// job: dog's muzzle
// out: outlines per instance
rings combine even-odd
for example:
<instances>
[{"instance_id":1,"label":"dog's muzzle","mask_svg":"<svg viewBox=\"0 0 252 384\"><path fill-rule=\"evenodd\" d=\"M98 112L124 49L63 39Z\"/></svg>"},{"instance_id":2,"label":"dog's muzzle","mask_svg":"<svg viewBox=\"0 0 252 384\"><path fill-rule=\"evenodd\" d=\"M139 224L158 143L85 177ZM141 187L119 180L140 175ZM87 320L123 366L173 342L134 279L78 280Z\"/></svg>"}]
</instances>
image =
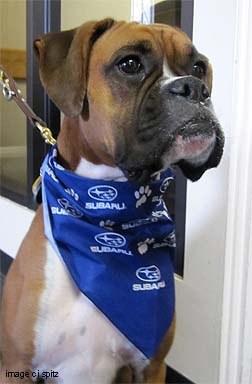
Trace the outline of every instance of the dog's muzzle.
<instances>
[{"instance_id":1,"label":"dog's muzzle","mask_svg":"<svg viewBox=\"0 0 252 384\"><path fill-rule=\"evenodd\" d=\"M192 76L185 76L173 79L161 79L152 86L142 104L138 116L136 137L125 143L124 159L119 165L129 179L142 182L147 180L152 173L175 164L179 166L186 177L193 181L198 180L207 169L217 166L221 160L224 142L224 136L213 109L208 88L204 82Z\"/></svg>"},{"instance_id":2,"label":"dog's muzzle","mask_svg":"<svg viewBox=\"0 0 252 384\"><path fill-rule=\"evenodd\" d=\"M206 170L215 167L219 164L223 153L224 137L221 127L214 113L213 107L211 102L209 90L203 81L191 76L187 76L175 80L168 84L168 93L177 96L178 106L174 108L177 115L179 124L182 124L177 128L175 125L174 140L172 150L174 158L169 160L175 162L181 169L185 176L194 181L198 180Z\"/></svg>"}]
</instances>

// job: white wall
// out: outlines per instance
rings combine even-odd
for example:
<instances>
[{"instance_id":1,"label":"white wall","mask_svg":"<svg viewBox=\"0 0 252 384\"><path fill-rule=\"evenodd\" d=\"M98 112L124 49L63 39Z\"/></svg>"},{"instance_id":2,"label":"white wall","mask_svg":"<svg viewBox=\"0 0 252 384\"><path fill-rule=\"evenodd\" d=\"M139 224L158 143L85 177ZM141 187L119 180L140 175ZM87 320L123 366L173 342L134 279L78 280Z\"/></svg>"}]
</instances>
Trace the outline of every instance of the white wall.
<instances>
[{"instance_id":1,"label":"white wall","mask_svg":"<svg viewBox=\"0 0 252 384\"><path fill-rule=\"evenodd\" d=\"M120 0L120 2L117 0L75 0L62 0L61 10L61 25L62 29L70 29L82 24L86 21L91 20L98 20L106 17L110 17L114 18L118 20L130 20L131 10L131 0Z\"/></svg>"},{"instance_id":2,"label":"white wall","mask_svg":"<svg viewBox=\"0 0 252 384\"><path fill-rule=\"evenodd\" d=\"M215 205L208 208L208 202L205 193L201 195L207 210L219 212L210 232L210 236L217 236L218 242L210 241L209 246L213 255L218 254L222 260L220 264L221 271L216 276L216 284L218 284L218 277L222 276L223 290L217 304L216 318L218 351L216 357L216 366L219 370L214 383L225 384L252 384L252 302L251 298L252 278L252 183L251 179L252 149L252 72L252 29L251 25L252 13L252 4L250 0L195 0L194 27L194 43L211 57L215 72L214 91L213 98L217 112L225 130L226 138L225 154L221 166L218 171L220 175L218 197ZM216 229L220 227L219 222L224 230L217 234ZM195 206L200 202L195 201Z\"/></svg>"},{"instance_id":3,"label":"white wall","mask_svg":"<svg viewBox=\"0 0 252 384\"><path fill-rule=\"evenodd\" d=\"M1 21L0 30L0 47L16 49L25 49L26 45L26 31L25 27L26 13L26 0L0 0L0 23Z\"/></svg>"},{"instance_id":4,"label":"white wall","mask_svg":"<svg viewBox=\"0 0 252 384\"><path fill-rule=\"evenodd\" d=\"M11 184L18 181L19 189L26 190L26 167L27 163L26 158L26 118L14 102L8 103L0 94L0 178L4 176L6 183ZM26 50L26 1L22 0L0 1L0 48ZM26 97L26 80L18 80L17 83L23 97ZM1 56L0 61L1 64Z\"/></svg>"},{"instance_id":5,"label":"white wall","mask_svg":"<svg viewBox=\"0 0 252 384\"><path fill-rule=\"evenodd\" d=\"M252 181L251 177L252 151L252 96L251 92L252 86L252 27L251 23L252 15L252 4L250 0L238 0L236 9L237 15L235 28L236 32L234 59L233 87L232 92L233 101L230 113L232 117L231 126L231 133L229 181L228 216L226 239L225 265L221 348L221 355L219 383L242 384L252 383L252 301L251 297L252 281Z\"/></svg>"},{"instance_id":6,"label":"white wall","mask_svg":"<svg viewBox=\"0 0 252 384\"><path fill-rule=\"evenodd\" d=\"M194 18L193 41L197 49L210 58L214 69L213 103L225 133L226 141L224 155L219 168L208 171L196 184L188 182L187 197L185 259L184 279L176 280L177 310L177 331L174 345L167 359L168 363L196 383L205 384L215 384L219 381L221 333L222 323L223 286L225 269L226 234L228 211L230 152L234 79L236 27L236 0L195 0L194 7Z\"/></svg>"}]
</instances>

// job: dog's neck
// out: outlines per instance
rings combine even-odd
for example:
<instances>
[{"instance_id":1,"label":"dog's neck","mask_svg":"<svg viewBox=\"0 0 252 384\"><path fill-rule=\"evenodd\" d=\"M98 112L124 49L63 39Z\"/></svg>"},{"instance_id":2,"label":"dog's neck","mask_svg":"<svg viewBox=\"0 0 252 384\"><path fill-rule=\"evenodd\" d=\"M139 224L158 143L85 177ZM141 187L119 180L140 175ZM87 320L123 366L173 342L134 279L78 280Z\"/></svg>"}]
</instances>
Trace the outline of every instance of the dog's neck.
<instances>
[{"instance_id":1,"label":"dog's neck","mask_svg":"<svg viewBox=\"0 0 252 384\"><path fill-rule=\"evenodd\" d=\"M95 132L91 135L86 134L93 128L80 117L72 118L64 117L60 133L57 140L57 143L59 155L59 162L66 168L82 176L95 179L108 180L125 181L127 180L121 170L113 164L111 157L106 154L102 148L96 148L95 142L91 139L95 136Z\"/></svg>"}]
</instances>

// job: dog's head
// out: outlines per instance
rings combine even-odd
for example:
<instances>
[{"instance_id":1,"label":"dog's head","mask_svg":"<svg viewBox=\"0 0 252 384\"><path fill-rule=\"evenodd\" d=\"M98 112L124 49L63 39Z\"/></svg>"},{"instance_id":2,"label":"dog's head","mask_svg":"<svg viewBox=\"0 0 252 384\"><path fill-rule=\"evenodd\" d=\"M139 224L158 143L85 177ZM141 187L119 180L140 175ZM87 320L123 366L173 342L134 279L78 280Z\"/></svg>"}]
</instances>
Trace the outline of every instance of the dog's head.
<instances>
[{"instance_id":1,"label":"dog's head","mask_svg":"<svg viewBox=\"0 0 252 384\"><path fill-rule=\"evenodd\" d=\"M199 179L208 168L216 167L219 163L223 152L224 137L220 126L214 113L210 97L212 85L212 69L207 58L198 52L189 39L181 30L160 24L146 25L135 23L117 22L111 19L106 19L99 22L89 22L74 30L49 34L35 41L35 49L39 58L41 80L49 95L66 116L84 121L85 137L96 150L106 152L106 156L111 159L111 163L120 167L128 178L140 181L147 179L154 172L177 163L185 175L193 181Z\"/></svg>"}]
</instances>

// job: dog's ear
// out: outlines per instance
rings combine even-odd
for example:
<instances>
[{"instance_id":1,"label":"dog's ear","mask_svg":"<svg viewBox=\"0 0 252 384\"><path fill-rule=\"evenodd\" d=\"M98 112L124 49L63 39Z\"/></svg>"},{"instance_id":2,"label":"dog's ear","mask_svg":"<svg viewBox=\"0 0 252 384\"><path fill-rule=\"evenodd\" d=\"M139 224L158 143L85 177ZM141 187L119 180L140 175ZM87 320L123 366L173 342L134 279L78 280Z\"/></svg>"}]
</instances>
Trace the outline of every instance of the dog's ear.
<instances>
[{"instance_id":1,"label":"dog's ear","mask_svg":"<svg viewBox=\"0 0 252 384\"><path fill-rule=\"evenodd\" d=\"M92 47L95 41L116 22L112 19L108 18L97 22L88 22L75 29L56 33L49 33L34 41L34 49L39 61L39 66L41 81L49 96L55 103L58 107L65 115L73 117L78 115L82 112L84 103L88 109L88 105L85 100L87 82L88 66L89 58Z\"/></svg>"}]
</instances>

